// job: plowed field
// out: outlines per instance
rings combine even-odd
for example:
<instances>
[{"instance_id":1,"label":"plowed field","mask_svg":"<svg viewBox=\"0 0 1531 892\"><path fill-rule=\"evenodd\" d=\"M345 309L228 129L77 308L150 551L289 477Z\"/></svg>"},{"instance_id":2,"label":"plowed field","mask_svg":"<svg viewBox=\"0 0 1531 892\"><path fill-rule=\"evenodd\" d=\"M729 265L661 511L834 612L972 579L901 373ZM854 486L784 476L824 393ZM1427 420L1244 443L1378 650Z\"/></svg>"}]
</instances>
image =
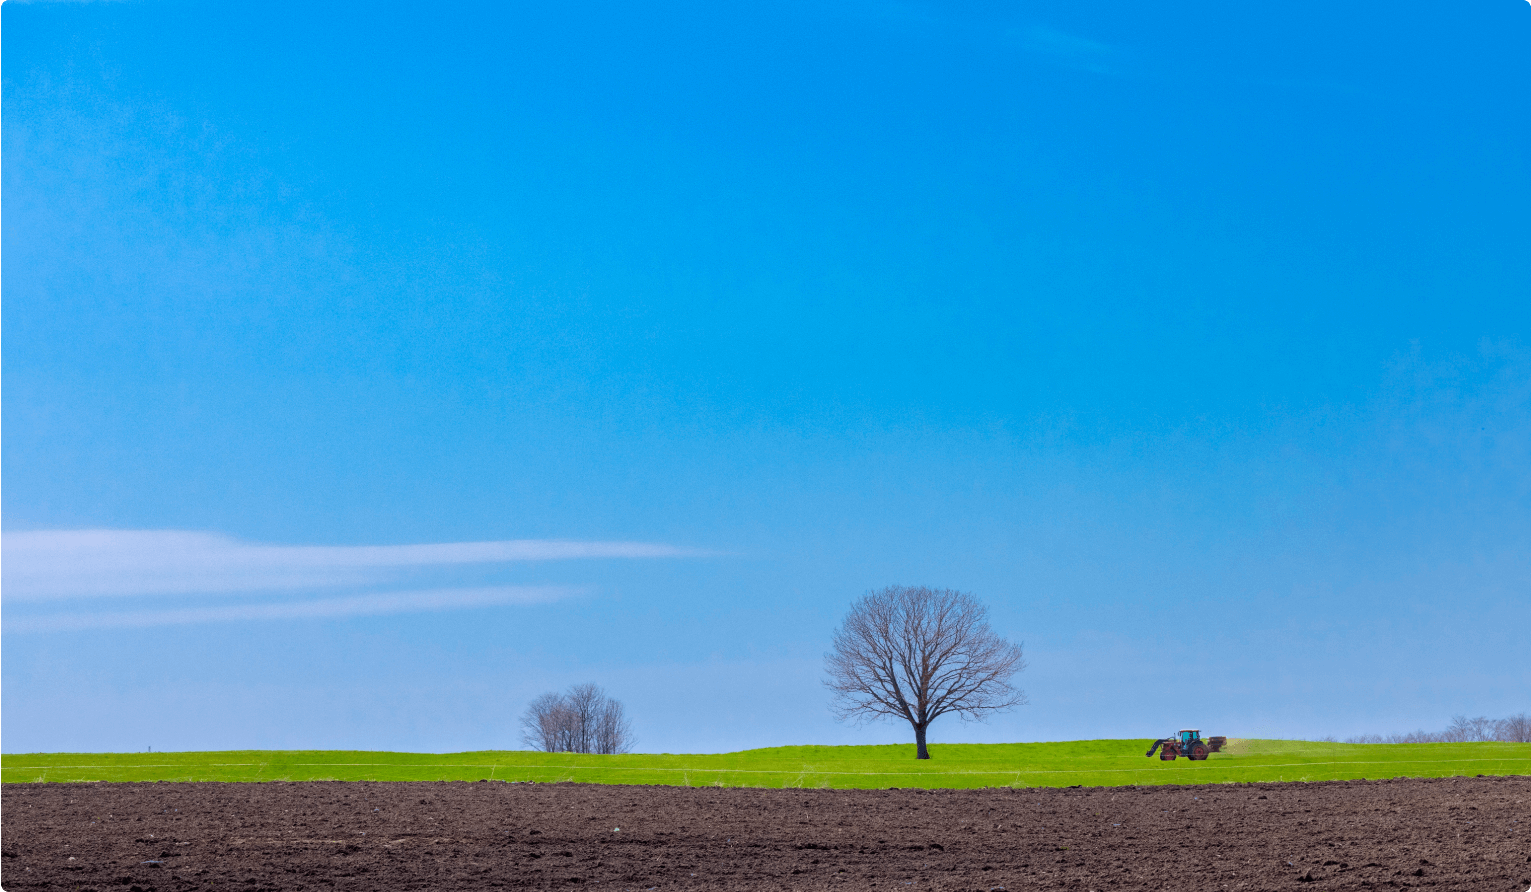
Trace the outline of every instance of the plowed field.
<instances>
[{"instance_id":1,"label":"plowed field","mask_svg":"<svg viewBox=\"0 0 1531 892\"><path fill-rule=\"evenodd\" d=\"M3 789L3 845L0 880L6 890L321 889L325 890L636 889L942 889L1219 890L1432 888L1524 892L1531 884L1531 777L1492 777L1289 784L970 790L779 790L553 784L316 782L272 783L6 784Z\"/></svg>"}]
</instances>

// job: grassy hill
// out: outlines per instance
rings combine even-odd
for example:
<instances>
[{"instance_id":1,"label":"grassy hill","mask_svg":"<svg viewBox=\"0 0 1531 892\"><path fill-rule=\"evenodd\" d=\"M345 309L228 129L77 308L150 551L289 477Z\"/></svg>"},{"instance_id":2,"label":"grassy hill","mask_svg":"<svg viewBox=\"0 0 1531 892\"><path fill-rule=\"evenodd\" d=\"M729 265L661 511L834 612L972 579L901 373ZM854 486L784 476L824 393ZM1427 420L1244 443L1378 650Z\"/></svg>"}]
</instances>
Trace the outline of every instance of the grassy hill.
<instances>
[{"instance_id":1,"label":"grassy hill","mask_svg":"<svg viewBox=\"0 0 1531 892\"><path fill-rule=\"evenodd\" d=\"M1492 743L1363 745L1279 740L1232 739L1227 750L1204 761L1145 759L1149 739L1010 744L953 744L932 746L932 760L915 761L912 746L795 746L701 755L641 754L602 756L503 751L438 754L332 751L246 751L114 754L16 754L0 756L0 778L5 782L126 781L491 780L707 786L846 788L961 788L1011 786L1097 786L1482 775L1531 775L1531 744Z\"/></svg>"}]
</instances>

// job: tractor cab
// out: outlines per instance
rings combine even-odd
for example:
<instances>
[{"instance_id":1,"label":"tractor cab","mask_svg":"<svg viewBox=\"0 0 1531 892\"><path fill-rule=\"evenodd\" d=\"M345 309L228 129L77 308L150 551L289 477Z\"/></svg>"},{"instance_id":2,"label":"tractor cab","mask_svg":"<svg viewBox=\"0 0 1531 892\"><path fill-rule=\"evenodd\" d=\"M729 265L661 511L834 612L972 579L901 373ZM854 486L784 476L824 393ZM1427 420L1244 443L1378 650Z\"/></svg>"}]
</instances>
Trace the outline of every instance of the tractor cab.
<instances>
[{"instance_id":1,"label":"tractor cab","mask_svg":"<svg viewBox=\"0 0 1531 892\"><path fill-rule=\"evenodd\" d=\"M1178 732L1179 743L1187 752L1192 744L1200 739L1200 735L1199 730L1189 729L1183 729Z\"/></svg>"}]
</instances>

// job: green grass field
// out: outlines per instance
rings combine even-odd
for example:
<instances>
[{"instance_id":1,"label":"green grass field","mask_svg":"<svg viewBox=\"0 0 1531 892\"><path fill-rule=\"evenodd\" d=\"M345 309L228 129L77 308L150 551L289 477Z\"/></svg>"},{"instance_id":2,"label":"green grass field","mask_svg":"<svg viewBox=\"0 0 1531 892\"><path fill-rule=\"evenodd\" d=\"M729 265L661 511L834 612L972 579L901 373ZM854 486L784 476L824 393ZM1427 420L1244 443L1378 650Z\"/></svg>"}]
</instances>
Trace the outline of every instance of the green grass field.
<instances>
[{"instance_id":1,"label":"green grass field","mask_svg":"<svg viewBox=\"0 0 1531 892\"><path fill-rule=\"evenodd\" d=\"M1201 762L1144 758L1149 739L1012 744L952 744L931 746L932 760L915 761L912 746L796 746L702 755L640 754L601 756L502 751L437 754L331 751L243 751L123 754L17 754L0 756L0 776L4 782L143 781L226 781L373 780L402 781L479 780L811 788L937 788L1097 786L1489 775L1531 775L1531 744L1496 743L1365 745L1278 740L1230 740L1228 750Z\"/></svg>"}]
</instances>

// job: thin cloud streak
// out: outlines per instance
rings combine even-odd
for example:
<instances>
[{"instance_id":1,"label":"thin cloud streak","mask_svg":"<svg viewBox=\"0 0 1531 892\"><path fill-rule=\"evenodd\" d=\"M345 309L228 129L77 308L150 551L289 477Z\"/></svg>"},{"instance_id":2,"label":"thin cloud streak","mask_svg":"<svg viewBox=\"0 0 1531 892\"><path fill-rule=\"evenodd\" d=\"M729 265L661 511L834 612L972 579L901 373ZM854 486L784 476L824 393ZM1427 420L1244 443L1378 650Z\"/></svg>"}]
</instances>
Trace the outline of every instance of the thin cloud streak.
<instances>
[{"instance_id":1,"label":"thin cloud streak","mask_svg":"<svg viewBox=\"0 0 1531 892\"><path fill-rule=\"evenodd\" d=\"M1063 32L1046 26L1038 25L1026 29L1020 36L1022 45L1034 55L1063 66L1100 74L1111 73L1115 52L1111 46L1097 41Z\"/></svg>"},{"instance_id":2,"label":"thin cloud streak","mask_svg":"<svg viewBox=\"0 0 1531 892\"><path fill-rule=\"evenodd\" d=\"M329 619L513 605L527 605L547 603L579 593L580 589L565 587L530 587L503 586L495 587L429 590L291 602L254 604L162 610L59 614L6 619L3 631L10 633L64 632L111 628L136 628L209 623L278 620Z\"/></svg>"},{"instance_id":3,"label":"thin cloud streak","mask_svg":"<svg viewBox=\"0 0 1531 892\"><path fill-rule=\"evenodd\" d=\"M598 558L615 559L667 558L707 556L708 552L657 543L615 541L519 540L380 546L286 546L249 543L218 534L169 530L14 531L0 537L5 597L11 601L77 597L246 592L379 584L397 577L400 571L424 567Z\"/></svg>"}]
</instances>

